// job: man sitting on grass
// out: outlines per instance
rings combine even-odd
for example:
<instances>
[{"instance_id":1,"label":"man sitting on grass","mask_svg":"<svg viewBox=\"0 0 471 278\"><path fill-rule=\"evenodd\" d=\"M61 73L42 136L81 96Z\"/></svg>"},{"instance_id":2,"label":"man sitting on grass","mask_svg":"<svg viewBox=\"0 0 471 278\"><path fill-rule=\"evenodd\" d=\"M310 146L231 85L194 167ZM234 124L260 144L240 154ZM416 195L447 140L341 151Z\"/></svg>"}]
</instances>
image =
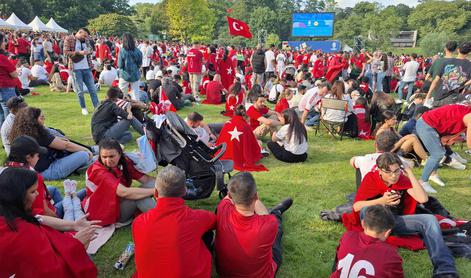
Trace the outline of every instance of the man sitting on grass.
<instances>
[{"instance_id":1,"label":"man sitting on grass","mask_svg":"<svg viewBox=\"0 0 471 278\"><path fill-rule=\"evenodd\" d=\"M352 277L359 277L360 272L369 276L366 277L399 278L404 277L402 263L402 259L398 253L396 248L384 242L389 236L395 224L394 216L388 207L379 205L365 207L362 211L364 215L361 224L364 230L363 232L357 231L349 231L345 233L340 240L335 260L334 271L329 278Z\"/></svg>"},{"instance_id":2,"label":"man sitting on grass","mask_svg":"<svg viewBox=\"0 0 471 278\"><path fill-rule=\"evenodd\" d=\"M217 222L215 246L217 259L217 270L220 277L251 277L255 278L274 277L282 261L281 250L282 226L282 214L291 207L293 200L289 198L284 200L279 204L268 210L259 199L254 178L250 172L240 172L232 177L228 186L228 195L219 204L217 210Z\"/></svg>"},{"instance_id":3,"label":"man sitting on grass","mask_svg":"<svg viewBox=\"0 0 471 278\"><path fill-rule=\"evenodd\" d=\"M353 213L342 215L342 222L348 230L361 230L360 211L366 207L374 205L381 205L389 207L394 215L396 221L392 231L393 234L398 236L416 234L420 235L427 249L434 268L433 273L433 278L451 278L458 277L453 256L444 241L439 224L434 215L430 214L415 214L417 203L425 204L428 200L428 196L424 189L415 177L410 167L404 165L396 154L390 153L383 153L378 158L376 162L377 169L367 174L364 178L356 195L353 206ZM416 242L413 247L405 239L399 238L395 238L394 245L408 247L412 249L420 249L423 243Z\"/></svg>"},{"instance_id":4,"label":"man sitting on grass","mask_svg":"<svg viewBox=\"0 0 471 278\"><path fill-rule=\"evenodd\" d=\"M265 105L266 98L262 95L258 95L256 100L253 104L247 111L247 115L250 121L250 125L256 138L260 139L269 133L272 134L276 131L276 127L281 125L279 119L281 116L280 114L274 111L270 111Z\"/></svg>"},{"instance_id":5,"label":"man sitting on grass","mask_svg":"<svg viewBox=\"0 0 471 278\"><path fill-rule=\"evenodd\" d=\"M132 231L135 244L136 277L195 277L206 278L211 276L212 264L211 254L207 247L212 242L213 236L211 230L215 228L216 217L212 212L201 210L194 210L185 205L183 197L186 192L185 183L186 179L184 171L173 165L169 165L159 172L156 179L156 187L157 203L156 207L137 217L134 221Z\"/></svg>"}]
</instances>

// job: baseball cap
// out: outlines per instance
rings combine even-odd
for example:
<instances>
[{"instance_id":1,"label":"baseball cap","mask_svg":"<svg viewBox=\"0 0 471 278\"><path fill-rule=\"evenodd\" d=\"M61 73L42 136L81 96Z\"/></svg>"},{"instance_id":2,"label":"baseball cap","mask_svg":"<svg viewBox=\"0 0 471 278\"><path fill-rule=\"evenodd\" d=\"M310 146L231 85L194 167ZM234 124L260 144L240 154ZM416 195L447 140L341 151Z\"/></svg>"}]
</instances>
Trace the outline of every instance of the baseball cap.
<instances>
[{"instance_id":1,"label":"baseball cap","mask_svg":"<svg viewBox=\"0 0 471 278\"><path fill-rule=\"evenodd\" d=\"M145 83L142 81L139 82L139 87L145 87Z\"/></svg>"},{"instance_id":2,"label":"baseball cap","mask_svg":"<svg viewBox=\"0 0 471 278\"><path fill-rule=\"evenodd\" d=\"M39 153L41 155L45 155L49 154L47 148L40 146L35 139L29 136L24 135L18 137L11 143L10 150L10 156L13 157L22 158L29 154L35 153Z\"/></svg>"}]
</instances>

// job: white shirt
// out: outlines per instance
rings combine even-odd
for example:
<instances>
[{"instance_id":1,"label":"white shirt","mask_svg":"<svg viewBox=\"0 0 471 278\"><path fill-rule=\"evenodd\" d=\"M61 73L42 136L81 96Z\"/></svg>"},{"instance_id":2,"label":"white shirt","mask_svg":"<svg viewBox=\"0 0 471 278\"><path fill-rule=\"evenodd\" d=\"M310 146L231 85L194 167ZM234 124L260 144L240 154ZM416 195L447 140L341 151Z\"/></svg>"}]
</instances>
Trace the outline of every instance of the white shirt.
<instances>
[{"instance_id":1,"label":"white shirt","mask_svg":"<svg viewBox=\"0 0 471 278\"><path fill-rule=\"evenodd\" d=\"M13 124L15 119L15 115L11 113L10 112L6 118L1 127L0 134L1 134L1 138L7 157L10 153L10 143L9 138Z\"/></svg>"},{"instance_id":2,"label":"white shirt","mask_svg":"<svg viewBox=\"0 0 471 278\"><path fill-rule=\"evenodd\" d=\"M415 61L407 61L403 67L403 68L405 71L403 76L402 81L407 82L411 82L415 81L417 73L419 67L419 63Z\"/></svg>"},{"instance_id":3,"label":"white shirt","mask_svg":"<svg viewBox=\"0 0 471 278\"><path fill-rule=\"evenodd\" d=\"M313 87L313 88L307 91L306 92L301 99L298 105L298 108L301 113L305 110L309 111L320 102L321 98L318 93L318 87Z\"/></svg>"},{"instance_id":4,"label":"white shirt","mask_svg":"<svg viewBox=\"0 0 471 278\"><path fill-rule=\"evenodd\" d=\"M139 48L142 54L142 67L149 67L151 62L150 56L151 57L153 51L152 47L148 45L142 44Z\"/></svg>"},{"instance_id":5,"label":"white shirt","mask_svg":"<svg viewBox=\"0 0 471 278\"><path fill-rule=\"evenodd\" d=\"M286 57L283 53L279 53L276 57L276 60L278 69L282 69L282 71L284 70L285 60L286 62Z\"/></svg>"},{"instance_id":6,"label":"white shirt","mask_svg":"<svg viewBox=\"0 0 471 278\"><path fill-rule=\"evenodd\" d=\"M53 52L53 46L51 41L44 41L43 44L44 49L48 52Z\"/></svg>"},{"instance_id":7,"label":"white shirt","mask_svg":"<svg viewBox=\"0 0 471 278\"><path fill-rule=\"evenodd\" d=\"M274 72L275 70L272 63L275 59L275 56L273 51L269 50L265 52L266 71L267 72Z\"/></svg>"},{"instance_id":8,"label":"white shirt","mask_svg":"<svg viewBox=\"0 0 471 278\"><path fill-rule=\"evenodd\" d=\"M350 97L347 95L343 95L343 99L341 100L345 100L349 103L347 103L348 107L347 113L344 111L329 109L322 109L324 113L323 118L323 119L328 121L340 123L342 122L346 122L347 118L351 113L353 109ZM333 95L329 94L324 97L326 98L334 98Z\"/></svg>"},{"instance_id":9,"label":"white shirt","mask_svg":"<svg viewBox=\"0 0 471 278\"><path fill-rule=\"evenodd\" d=\"M73 63L73 69L76 70L86 69L90 69L87 58L87 56L83 56L85 57L80 61L77 63ZM80 42L80 40L76 39L76 42L75 51L89 51L89 49L87 47L85 42L83 43Z\"/></svg>"},{"instance_id":10,"label":"white shirt","mask_svg":"<svg viewBox=\"0 0 471 278\"><path fill-rule=\"evenodd\" d=\"M269 93L269 97L268 97L270 101L276 101L279 94L281 94L281 92L283 92L284 87L280 84L275 84L277 85L273 85Z\"/></svg>"},{"instance_id":11,"label":"white shirt","mask_svg":"<svg viewBox=\"0 0 471 278\"><path fill-rule=\"evenodd\" d=\"M31 71L32 75L38 79L43 80L48 80L47 72L44 67L36 64L31 68Z\"/></svg>"},{"instance_id":12,"label":"white shirt","mask_svg":"<svg viewBox=\"0 0 471 278\"><path fill-rule=\"evenodd\" d=\"M307 142L305 138L302 140L301 144L296 140L294 134L292 134L291 138L288 138L288 136L289 124L282 126L278 132L276 133L276 137L281 140L282 143L285 150L290 152L295 155L301 155L307 152L308 148L308 146Z\"/></svg>"},{"instance_id":13,"label":"white shirt","mask_svg":"<svg viewBox=\"0 0 471 278\"><path fill-rule=\"evenodd\" d=\"M146 73L146 79L147 81L155 79L155 74L157 73L153 70L151 70L149 69Z\"/></svg>"},{"instance_id":14,"label":"white shirt","mask_svg":"<svg viewBox=\"0 0 471 278\"><path fill-rule=\"evenodd\" d=\"M19 77L18 77L24 89L29 87L30 80L29 77L32 76L32 73L30 69L26 67L22 66L21 67L17 69L17 70Z\"/></svg>"},{"instance_id":15,"label":"white shirt","mask_svg":"<svg viewBox=\"0 0 471 278\"><path fill-rule=\"evenodd\" d=\"M111 86L114 80L118 79L117 72L115 68L114 71L112 67L112 70L106 70L102 71L100 75L99 80L100 84L102 81L103 83L104 84L108 86Z\"/></svg>"}]
</instances>

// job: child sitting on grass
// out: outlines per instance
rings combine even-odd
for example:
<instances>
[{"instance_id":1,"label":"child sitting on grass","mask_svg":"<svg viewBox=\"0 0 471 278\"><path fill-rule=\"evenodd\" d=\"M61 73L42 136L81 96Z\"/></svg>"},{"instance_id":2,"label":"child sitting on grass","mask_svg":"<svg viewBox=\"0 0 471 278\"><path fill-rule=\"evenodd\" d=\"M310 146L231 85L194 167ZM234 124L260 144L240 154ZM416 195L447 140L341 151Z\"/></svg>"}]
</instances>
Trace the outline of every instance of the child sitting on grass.
<instances>
[{"instance_id":1,"label":"child sitting on grass","mask_svg":"<svg viewBox=\"0 0 471 278\"><path fill-rule=\"evenodd\" d=\"M285 110L290 108L289 102L293 97L293 92L289 89L287 88L283 90L283 91L280 95L274 109L276 112L281 113Z\"/></svg>"}]
</instances>

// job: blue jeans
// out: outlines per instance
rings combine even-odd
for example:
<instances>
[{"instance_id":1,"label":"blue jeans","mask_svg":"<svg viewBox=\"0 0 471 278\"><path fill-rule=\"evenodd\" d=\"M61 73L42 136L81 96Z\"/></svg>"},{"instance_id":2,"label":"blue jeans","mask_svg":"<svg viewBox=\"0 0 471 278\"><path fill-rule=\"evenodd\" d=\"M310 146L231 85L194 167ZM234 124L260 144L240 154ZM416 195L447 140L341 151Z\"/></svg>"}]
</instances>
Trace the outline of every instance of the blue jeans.
<instances>
[{"instance_id":1,"label":"blue jeans","mask_svg":"<svg viewBox=\"0 0 471 278\"><path fill-rule=\"evenodd\" d=\"M405 100L408 101L411 96L413 92L414 83L416 82L412 81L408 82L401 81L399 85L398 91L398 95L399 99L402 99L403 95L402 91L405 86L407 85L408 87L408 92Z\"/></svg>"},{"instance_id":2,"label":"blue jeans","mask_svg":"<svg viewBox=\"0 0 471 278\"><path fill-rule=\"evenodd\" d=\"M1 105L0 114L0 128L1 126L8 115L9 113L9 111L6 105L6 103L10 98L15 97L16 97L16 92L14 87L10 87L12 88L0 88L0 107Z\"/></svg>"},{"instance_id":3,"label":"blue jeans","mask_svg":"<svg viewBox=\"0 0 471 278\"><path fill-rule=\"evenodd\" d=\"M95 108L99 105L99 101L97 96L96 89L92 73L90 69L84 69L80 70L74 70L74 78L75 86L77 89L77 94L81 108L86 108L86 105L84 97L84 89L83 87L84 83L87 88L91 98L94 108Z\"/></svg>"},{"instance_id":4,"label":"blue jeans","mask_svg":"<svg viewBox=\"0 0 471 278\"><path fill-rule=\"evenodd\" d=\"M421 178L422 181L428 181L429 178L432 172L438 169L440 160L445 156L445 148L442 146L439 135L435 129L431 127L421 118L417 121L416 126L416 132L419 138L422 142L425 148L429 152L429 156L424 167Z\"/></svg>"},{"instance_id":5,"label":"blue jeans","mask_svg":"<svg viewBox=\"0 0 471 278\"><path fill-rule=\"evenodd\" d=\"M55 161L45 170L41 174L45 180L57 180L65 178L71 174L76 170L81 167L86 165L90 160L88 153L84 151L79 151L62 158Z\"/></svg>"},{"instance_id":6,"label":"blue jeans","mask_svg":"<svg viewBox=\"0 0 471 278\"><path fill-rule=\"evenodd\" d=\"M449 249L444 242L440 227L438 222L434 215L428 214L415 214L411 215L395 216L395 225L392 230L392 234L397 235L409 235L418 234L422 237L434 267L433 274L434 275L449 273L457 273L453 257ZM360 212L360 219L363 219L367 207L363 207Z\"/></svg>"},{"instance_id":7,"label":"blue jeans","mask_svg":"<svg viewBox=\"0 0 471 278\"><path fill-rule=\"evenodd\" d=\"M417 214L413 215L395 216L395 225L392 231L393 234L402 235L420 234L424 242L427 249L434 268L433 273L435 275L449 273L457 273L453 257L449 249L444 242L440 227L437 220L434 215L428 214Z\"/></svg>"},{"instance_id":8,"label":"blue jeans","mask_svg":"<svg viewBox=\"0 0 471 278\"><path fill-rule=\"evenodd\" d=\"M319 124L320 114L317 112L313 110L311 110L308 115L306 119L305 124L307 126L312 126L317 125Z\"/></svg>"},{"instance_id":9,"label":"blue jeans","mask_svg":"<svg viewBox=\"0 0 471 278\"><path fill-rule=\"evenodd\" d=\"M86 189L79 190L74 198L72 198L69 196L62 197L59 189L53 186L47 186L48 191L51 196L53 200L56 211L57 216L63 219L72 221L80 219L84 214L81 205L80 201L84 199L86 195Z\"/></svg>"},{"instance_id":10,"label":"blue jeans","mask_svg":"<svg viewBox=\"0 0 471 278\"><path fill-rule=\"evenodd\" d=\"M128 143L132 140L132 136L131 132L128 131L131 124L131 121L127 120L128 119L125 119L121 120L116 123L106 131L102 139L107 138L116 139L119 143L124 144ZM134 124L138 127L136 122ZM137 118L136 120L138 122Z\"/></svg>"},{"instance_id":11,"label":"blue jeans","mask_svg":"<svg viewBox=\"0 0 471 278\"><path fill-rule=\"evenodd\" d=\"M376 74L376 91L379 92L383 91L383 80L385 76L385 72L381 71L378 71Z\"/></svg>"}]
</instances>

